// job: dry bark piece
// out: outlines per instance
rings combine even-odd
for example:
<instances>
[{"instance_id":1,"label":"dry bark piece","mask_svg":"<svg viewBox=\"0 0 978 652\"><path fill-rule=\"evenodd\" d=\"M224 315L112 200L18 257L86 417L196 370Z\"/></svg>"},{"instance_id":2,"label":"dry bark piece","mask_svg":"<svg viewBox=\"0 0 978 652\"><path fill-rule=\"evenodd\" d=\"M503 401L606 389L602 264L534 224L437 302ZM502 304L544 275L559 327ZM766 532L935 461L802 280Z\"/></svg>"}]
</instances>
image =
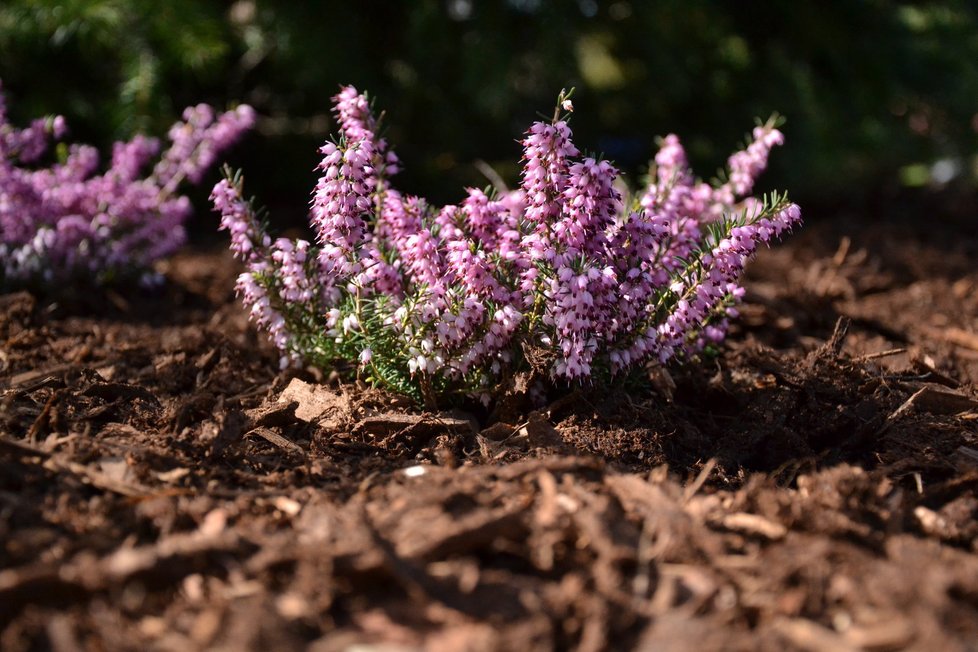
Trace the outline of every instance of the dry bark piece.
<instances>
[{"instance_id":1,"label":"dry bark piece","mask_svg":"<svg viewBox=\"0 0 978 652\"><path fill-rule=\"evenodd\" d=\"M474 429L470 420L445 415L425 414L420 415L397 413L386 414L364 417L356 425L354 429L355 433L381 437L385 437L408 430L413 434L435 434L443 432L459 432L472 433Z\"/></svg>"},{"instance_id":2,"label":"dry bark piece","mask_svg":"<svg viewBox=\"0 0 978 652\"><path fill-rule=\"evenodd\" d=\"M894 411L890 414L876 434L881 434L890 428L892 424L915 408L935 414L955 414L978 409L978 401L965 395L930 386L924 386L918 390Z\"/></svg>"},{"instance_id":3,"label":"dry bark piece","mask_svg":"<svg viewBox=\"0 0 978 652\"><path fill-rule=\"evenodd\" d=\"M911 363L916 371L926 376L927 380L955 389L960 388L960 383L953 379L945 375L936 369L934 360L928 355L922 357L916 356L911 356Z\"/></svg>"},{"instance_id":4,"label":"dry bark piece","mask_svg":"<svg viewBox=\"0 0 978 652\"><path fill-rule=\"evenodd\" d=\"M967 463L974 466L978 466L978 449L965 446L960 446L956 451L957 455Z\"/></svg>"},{"instance_id":5,"label":"dry bark piece","mask_svg":"<svg viewBox=\"0 0 978 652\"><path fill-rule=\"evenodd\" d=\"M781 540L787 535L788 530L780 524L755 514L741 512L725 515L719 520L719 524L729 530L746 534L759 536L772 541Z\"/></svg>"},{"instance_id":6,"label":"dry bark piece","mask_svg":"<svg viewBox=\"0 0 978 652\"><path fill-rule=\"evenodd\" d=\"M138 386L121 383L95 382L81 392L82 395L102 398L109 401L119 399L130 400L141 399L150 403L158 405L158 401L155 395L147 389Z\"/></svg>"},{"instance_id":7,"label":"dry bark piece","mask_svg":"<svg viewBox=\"0 0 978 652\"><path fill-rule=\"evenodd\" d=\"M58 455L50 458L43 463L44 468L56 473L70 472L83 480L86 484L130 498L144 498L153 494L151 490L137 483L120 481L102 472L85 465L65 460Z\"/></svg>"},{"instance_id":8,"label":"dry bark piece","mask_svg":"<svg viewBox=\"0 0 978 652\"><path fill-rule=\"evenodd\" d=\"M128 497L139 498L150 495L150 490L136 483L121 481L111 473L106 473L88 466L74 462L61 455L54 455L23 442L0 434L0 453L8 453L14 455L23 462L34 463L54 473L67 473L77 476L87 484Z\"/></svg>"},{"instance_id":9,"label":"dry bark piece","mask_svg":"<svg viewBox=\"0 0 978 652\"><path fill-rule=\"evenodd\" d=\"M650 365L647 370L647 374L650 382L654 389L668 402L672 403L677 386L674 380L666 367L661 365Z\"/></svg>"},{"instance_id":10,"label":"dry bark piece","mask_svg":"<svg viewBox=\"0 0 978 652\"><path fill-rule=\"evenodd\" d=\"M525 438L532 446L541 447L550 447L557 446L563 443L563 439L560 433L541 412L535 411L530 414L527 423L519 429L518 435Z\"/></svg>"},{"instance_id":11,"label":"dry bark piece","mask_svg":"<svg viewBox=\"0 0 978 652\"><path fill-rule=\"evenodd\" d=\"M349 403L345 396L330 390L325 387L311 384L297 378L291 380L278 398L278 402L288 404L296 402L295 416L301 420L312 423L318 423L324 427L329 428L340 425L349 417Z\"/></svg>"},{"instance_id":12,"label":"dry bark piece","mask_svg":"<svg viewBox=\"0 0 978 652\"><path fill-rule=\"evenodd\" d=\"M829 628L810 620L802 618L781 618L776 620L771 624L771 628L780 635L792 645L806 652L859 652L859 648L849 642L841 635Z\"/></svg>"},{"instance_id":13,"label":"dry bark piece","mask_svg":"<svg viewBox=\"0 0 978 652\"><path fill-rule=\"evenodd\" d=\"M915 405L921 409L934 414L954 414L978 409L978 400L963 394L949 391L935 387L925 386L917 395Z\"/></svg>"},{"instance_id":14,"label":"dry bark piece","mask_svg":"<svg viewBox=\"0 0 978 652\"><path fill-rule=\"evenodd\" d=\"M14 388L26 385L40 379L45 379L48 377L55 377L78 366L70 363L56 365L40 370L34 370L16 374L11 377L6 383L8 387Z\"/></svg>"},{"instance_id":15,"label":"dry bark piece","mask_svg":"<svg viewBox=\"0 0 978 652\"><path fill-rule=\"evenodd\" d=\"M955 345L975 351L978 351L978 334L955 327L943 329L942 333L945 340Z\"/></svg>"},{"instance_id":16,"label":"dry bark piece","mask_svg":"<svg viewBox=\"0 0 978 652\"><path fill-rule=\"evenodd\" d=\"M881 652L903 650L915 640L916 630L912 622L901 618L894 618L889 620L866 626L853 625L844 631L843 637L852 645L864 651Z\"/></svg>"},{"instance_id":17,"label":"dry bark piece","mask_svg":"<svg viewBox=\"0 0 978 652\"><path fill-rule=\"evenodd\" d=\"M67 597L81 598L116 587L123 587L127 581L137 575L141 577L144 585L158 584L169 585L188 574L207 556L240 548L242 539L233 531L226 529L226 515L220 510L214 510L205 517L200 527L191 533L171 535L154 544L133 548L123 547L95 561L89 553L81 553L68 562L55 565L42 564L0 571L0 626L27 604L61 603Z\"/></svg>"},{"instance_id":18,"label":"dry bark piece","mask_svg":"<svg viewBox=\"0 0 978 652\"><path fill-rule=\"evenodd\" d=\"M270 443L288 452L296 454L301 456L305 456L305 452L303 448L280 434L269 428L263 427L258 427L250 431L245 435L256 435L261 437Z\"/></svg>"},{"instance_id":19,"label":"dry bark piece","mask_svg":"<svg viewBox=\"0 0 978 652\"><path fill-rule=\"evenodd\" d=\"M44 459L50 457L51 453L43 450L19 440L0 434L0 453L11 455L18 457L36 457Z\"/></svg>"},{"instance_id":20,"label":"dry bark piece","mask_svg":"<svg viewBox=\"0 0 978 652\"><path fill-rule=\"evenodd\" d=\"M253 427L284 427L294 423L297 416L296 411L299 406L297 401L286 402L281 400L275 403L267 403L257 408L245 410L245 414L248 418Z\"/></svg>"},{"instance_id":21,"label":"dry bark piece","mask_svg":"<svg viewBox=\"0 0 978 652\"><path fill-rule=\"evenodd\" d=\"M479 435L491 441L496 442L503 441L516 433L517 428L508 423L497 422L488 427L481 430Z\"/></svg>"}]
</instances>

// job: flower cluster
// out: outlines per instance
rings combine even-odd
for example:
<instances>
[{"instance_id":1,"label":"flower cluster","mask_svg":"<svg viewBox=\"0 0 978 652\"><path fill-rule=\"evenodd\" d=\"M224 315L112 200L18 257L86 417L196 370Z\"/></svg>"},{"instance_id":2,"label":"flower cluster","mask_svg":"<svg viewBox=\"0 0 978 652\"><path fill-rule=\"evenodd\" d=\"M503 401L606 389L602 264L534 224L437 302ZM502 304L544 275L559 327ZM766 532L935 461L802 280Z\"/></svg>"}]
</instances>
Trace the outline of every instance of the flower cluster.
<instances>
[{"instance_id":1,"label":"flower cluster","mask_svg":"<svg viewBox=\"0 0 978 652\"><path fill-rule=\"evenodd\" d=\"M801 222L798 207L779 194L760 199L748 196L772 149L783 140L773 120L756 128L746 149L730 157L728 181L709 184L694 177L678 137L665 137L651 167L649 185L634 197L622 197L613 164L578 152L566 118L573 106L563 93L552 121L534 123L523 138L523 170L519 189L502 193L470 189L461 203L438 208L418 197L402 194L389 184L399 162L382 137L366 96L347 86L334 99L340 134L322 148L321 177L313 195L310 220L317 242L272 240L244 195L240 175L221 180L211 195L237 256L246 265L237 287L254 320L267 331L283 355L283 364L301 360L326 366L342 358L358 365L370 380L429 401L440 392L455 391L484 395L506 374L524 368L567 382L613 376L639 364L691 357L723 338L743 291L737 280L759 243L767 244Z\"/></svg>"},{"instance_id":2,"label":"flower cluster","mask_svg":"<svg viewBox=\"0 0 978 652\"><path fill-rule=\"evenodd\" d=\"M142 174L161 149L158 140L141 136L114 145L109 169L100 173L98 151L87 145L72 145L58 150L59 160L47 167L41 164L53 141L62 138L66 130L63 117L35 120L23 130L9 124L4 98L0 92L0 287L34 282L55 283L78 277L103 282L125 275L136 275L145 281L153 279L149 265L179 248L185 240L184 223L192 210L188 199L176 193L184 180L197 184L221 152L235 142L254 123L254 112L246 105L220 115L204 104L186 109L182 120L169 130L170 145L147 175Z\"/></svg>"}]
</instances>

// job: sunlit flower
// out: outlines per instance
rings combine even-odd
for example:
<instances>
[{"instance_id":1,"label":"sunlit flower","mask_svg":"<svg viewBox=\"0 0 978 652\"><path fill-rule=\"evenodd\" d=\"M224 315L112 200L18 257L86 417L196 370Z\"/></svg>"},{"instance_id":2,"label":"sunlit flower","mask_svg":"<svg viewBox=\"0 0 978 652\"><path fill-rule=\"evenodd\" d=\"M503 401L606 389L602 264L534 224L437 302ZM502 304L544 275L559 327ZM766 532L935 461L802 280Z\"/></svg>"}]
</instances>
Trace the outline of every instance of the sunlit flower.
<instances>
[{"instance_id":1,"label":"sunlit flower","mask_svg":"<svg viewBox=\"0 0 978 652\"><path fill-rule=\"evenodd\" d=\"M272 241L255 219L236 179L219 183L212 195L235 252L252 273L238 287L253 317L285 354L318 361L340 358L371 365L373 381L421 396L434 387L456 386L483 398L505 372L528 365L527 351L534 351L534 370L543 362L554 380L589 382L599 371L606 376L651 361L663 364L677 357L686 359L724 338L744 292L738 282L745 264L760 243L769 243L800 223L799 208L777 194L763 200L748 196L772 149L784 139L771 122L756 130L752 144L730 158L728 182L715 186L696 180L678 136L667 136L655 157L649 184L628 207L618 194L617 171L610 162L580 155L565 120L534 123L523 137L523 166L519 188L501 195L469 188L460 204L438 207L392 188L390 178L398 169L397 158L380 137L367 97L346 86L334 99L340 134L325 145L310 218L318 243ZM560 107L566 113L574 109L567 99Z\"/></svg>"}]
</instances>

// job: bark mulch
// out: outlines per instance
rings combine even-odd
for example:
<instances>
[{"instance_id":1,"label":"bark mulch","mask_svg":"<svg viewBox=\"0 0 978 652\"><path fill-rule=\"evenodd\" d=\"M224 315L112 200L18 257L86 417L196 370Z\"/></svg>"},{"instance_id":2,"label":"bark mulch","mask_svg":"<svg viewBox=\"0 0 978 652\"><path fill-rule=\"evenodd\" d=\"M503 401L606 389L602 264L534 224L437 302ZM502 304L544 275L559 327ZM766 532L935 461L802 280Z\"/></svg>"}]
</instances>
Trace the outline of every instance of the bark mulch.
<instances>
[{"instance_id":1,"label":"bark mulch","mask_svg":"<svg viewBox=\"0 0 978 652\"><path fill-rule=\"evenodd\" d=\"M491 413L423 413L399 398L313 369L278 372L275 353L255 334L233 299L234 263L220 249L194 249L164 266L169 285L155 297L108 291L53 298L27 293L0 294L0 650L295 649L326 651L493 650L978 650L978 231L951 206L940 220L817 218L782 247L763 253L751 270L743 316L721 354L695 369L677 369L614 392L578 391L537 410L512 401Z\"/></svg>"}]
</instances>

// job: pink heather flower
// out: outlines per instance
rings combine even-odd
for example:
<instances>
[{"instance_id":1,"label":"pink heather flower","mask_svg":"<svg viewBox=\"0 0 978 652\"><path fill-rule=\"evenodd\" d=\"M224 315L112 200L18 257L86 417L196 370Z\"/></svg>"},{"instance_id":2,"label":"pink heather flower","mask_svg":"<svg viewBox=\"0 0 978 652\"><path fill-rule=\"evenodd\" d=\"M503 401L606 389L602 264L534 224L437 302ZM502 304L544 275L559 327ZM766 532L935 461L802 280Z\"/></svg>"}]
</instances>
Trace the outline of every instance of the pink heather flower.
<instances>
[{"instance_id":1,"label":"pink heather flower","mask_svg":"<svg viewBox=\"0 0 978 652\"><path fill-rule=\"evenodd\" d=\"M468 195L462 203L461 208L465 226L473 239L481 246L488 250L496 249L506 243L511 247L515 246L518 239L518 212L514 212L509 201L501 200L492 200L481 190L468 188Z\"/></svg>"},{"instance_id":2,"label":"pink heather flower","mask_svg":"<svg viewBox=\"0 0 978 652\"><path fill-rule=\"evenodd\" d=\"M776 146L782 145L784 141L783 134L770 123L756 128L752 132L753 140L745 150L735 153L728 159L729 175L729 181L716 189L713 200L725 206L733 205L735 198L744 196L751 192L757 177L766 169L768 159L771 149Z\"/></svg>"},{"instance_id":3,"label":"pink heather flower","mask_svg":"<svg viewBox=\"0 0 978 652\"><path fill-rule=\"evenodd\" d=\"M570 140L571 132L566 122L559 121L552 125L541 122L534 123L523 140L525 164L522 175L523 179L521 187L527 204L523 216L535 226L534 231L547 231L551 220L560 215L560 204L558 199L565 188L569 165L568 158L579 155L579 152ZM533 254L542 255L546 251L534 249Z\"/></svg>"},{"instance_id":4,"label":"pink heather flower","mask_svg":"<svg viewBox=\"0 0 978 652\"><path fill-rule=\"evenodd\" d=\"M326 142L309 218L317 242L269 240L241 197L239 184L226 181L216 186L212 198L231 237L231 248L249 270L238 288L252 315L289 360L300 355L320 362L336 356L356 361L380 383L414 383L419 396L435 387L459 386L482 398L506 370L525 367L524 351L542 351L554 380L588 382L598 371L616 373L650 360L663 364L678 356L687 357L724 338L743 291L737 280L758 245L779 237L801 221L798 207L783 199L759 200L748 195L780 135L770 124L756 130L753 144L730 159L730 182L716 187L695 179L678 136L667 136L655 157L650 184L627 210L616 187L617 171L610 162L581 156L559 111L552 123L535 122L523 137L523 169L519 189L496 196L471 188L457 205L438 207L394 189L389 182L398 162L381 137L367 97L346 86L334 99L338 130L336 142Z\"/></svg>"},{"instance_id":5,"label":"pink heather flower","mask_svg":"<svg viewBox=\"0 0 978 652\"><path fill-rule=\"evenodd\" d=\"M242 134L253 126L255 114L251 107L244 105L216 117L213 109L204 103L185 109L182 122L176 123L169 131L171 145L154 169L153 176L166 192L172 192L185 178L192 183L199 183L204 173L211 167L219 153L238 140Z\"/></svg>"},{"instance_id":6,"label":"pink heather flower","mask_svg":"<svg viewBox=\"0 0 978 652\"><path fill-rule=\"evenodd\" d=\"M348 143L361 142L371 142L372 163L378 176L390 176L398 172L398 159L394 153L388 151L386 140L378 137L378 122L371 113L369 100L366 95L360 94L352 85L341 89L340 93L333 98L335 104L334 111L341 128L341 134Z\"/></svg>"},{"instance_id":7,"label":"pink heather flower","mask_svg":"<svg viewBox=\"0 0 978 652\"><path fill-rule=\"evenodd\" d=\"M159 151L159 140L138 135L128 142L118 142L113 145L113 153L110 173L115 174L119 182L126 183L131 182L138 178L139 173Z\"/></svg>"},{"instance_id":8,"label":"pink heather flower","mask_svg":"<svg viewBox=\"0 0 978 652\"><path fill-rule=\"evenodd\" d=\"M318 242L323 246L318 257L325 273L338 279L347 279L363 270L362 265L357 261L359 246L368 239L365 217L372 214L374 210L373 193L377 184L376 170L371 165L374 144L369 141L352 141L343 149L329 142L320 149L324 157L319 167L324 173L317 184L312 203L311 221L316 230Z\"/></svg>"},{"instance_id":9,"label":"pink heather flower","mask_svg":"<svg viewBox=\"0 0 978 652\"><path fill-rule=\"evenodd\" d=\"M372 350L368 347L362 350L359 356L359 361L362 366L368 365L371 361L373 356Z\"/></svg>"},{"instance_id":10,"label":"pink heather flower","mask_svg":"<svg viewBox=\"0 0 978 652\"><path fill-rule=\"evenodd\" d=\"M246 106L215 119L211 109L198 107L188 112L189 122L176 124L171 131L175 141L149 176L141 176L159 148L156 140L137 135L130 142L114 144L110 168L99 175L99 153L91 146L70 145L65 161L45 167L42 162L52 139L62 137L66 130L63 118L36 120L26 129L18 129L7 122L5 100L0 92L0 286L34 281L59 282L79 275L99 282L125 273L146 279L151 264L182 246L186 238L183 225L192 210L188 199L175 193L182 178L197 180L219 152L229 146L251 123L253 113Z\"/></svg>"},{"instance_id":11,"label":"pink heather flower","mask_svg":"<svg viewBox=\"0 0 978 652\"><path fill-rule=\"evenodd\" d=\"M574 257L582 253L595 255L603 251L607 244L607 232L614 223L621 204L619 195L613 184L618 172L608 161L597 162L592 158L587 158L582 162L573 164L569 169L566 186L561 193L561 217L552 227L552 239L565 256Z\"/></svg>"},{"instance_id":12,"label":"pink heather flower","mask_svg":"<svg viewBox=\"0 0 978 652\"><path fill-rule=\"evenodd\" d=\"M216 211L221 213L220 228L229 231L231 238L231 249L237 259L247 262L263 258L263 252L271 246L271 238L262 231L249 204L241 196L239 187L226 178L217 183L212 191L210 198Z\"/></svg>"},{"instance_id":13,"label":"pink heather flower","mask_svg":"<svg viewBox=\"0 0 978 652\"><path fill-rule=\"evenodd\" d=\"M293 241L283 238L279 238L274 242L271 252L271 259L275 262L282 288L280 295L281 299L287 303L309 304L318 292L313 280L307 276L306 265L309 242L302 240Z\"/></svg>"}]
</instances>

